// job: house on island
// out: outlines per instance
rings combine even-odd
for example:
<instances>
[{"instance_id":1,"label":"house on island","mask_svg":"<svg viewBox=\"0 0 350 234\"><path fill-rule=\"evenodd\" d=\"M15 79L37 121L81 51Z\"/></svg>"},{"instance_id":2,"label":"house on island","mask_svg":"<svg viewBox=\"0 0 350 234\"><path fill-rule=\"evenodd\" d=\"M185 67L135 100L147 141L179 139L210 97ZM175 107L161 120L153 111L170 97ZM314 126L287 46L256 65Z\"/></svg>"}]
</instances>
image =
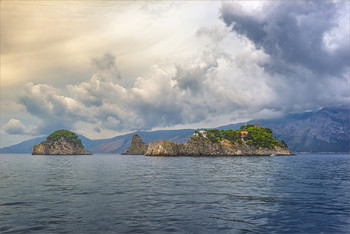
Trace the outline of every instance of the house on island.
<instances>
[{"instance_id":1,"label":"house on island","mask_svg":"<svg viewBox=\"0 0 350 234\"><path fill-rule=\"evenodd\" d=\"M248 131L241 131L241 136L242 138L247 136L248 135Z\"/></svg>"},{"instance_id":2,"label":"house on island","mask_svg":"<svg viewBox=\"0 0 350 234\"><path fill-rule=\"evenodd\" d=\"M207 132L203 130L198 130L200 131L194 131L196 132L192 135L195 137L197 137L201 136L206 138L207 136Z\"/></svg>"}]
</instances>

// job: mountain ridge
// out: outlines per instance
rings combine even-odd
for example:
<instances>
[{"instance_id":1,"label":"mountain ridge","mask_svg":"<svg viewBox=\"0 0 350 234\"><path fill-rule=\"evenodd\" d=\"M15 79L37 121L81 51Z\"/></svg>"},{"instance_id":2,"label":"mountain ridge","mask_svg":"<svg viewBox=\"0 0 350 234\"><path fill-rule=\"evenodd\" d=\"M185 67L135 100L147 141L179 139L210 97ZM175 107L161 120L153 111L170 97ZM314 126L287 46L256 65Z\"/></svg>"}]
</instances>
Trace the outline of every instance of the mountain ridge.
<instances>
[{"instance_id":1,"label":"mountain ridge","mask_svg":"<svg viewBox=\"0 0 350 234\"><path fill-rule=\"evenodd\" d=\"M349 136L350 128L350 106L337 106L335 107L326 107L319 110L289 114L281 118L267 119L259 119L248 121L247 124L254 124L259 123L261 126L270 128L278 139L286 142L290 150L294 152L350 152ZM185 143L194 133L195 129L181 129L179 130L163 130L144 132L139 131L106 139L92 140L82 135L77 134L88 151L94 153L116 154L125 152L130 146L133 134L137 134L148 144L153 141L162 140L168 140L177 143ZM47 137L37 137L8 147L0 148L0 153L31 153L33 145L38 144ZM218 129L238 129L243 123L237 123L218 127Z\"/></svg>"}]
</instances>

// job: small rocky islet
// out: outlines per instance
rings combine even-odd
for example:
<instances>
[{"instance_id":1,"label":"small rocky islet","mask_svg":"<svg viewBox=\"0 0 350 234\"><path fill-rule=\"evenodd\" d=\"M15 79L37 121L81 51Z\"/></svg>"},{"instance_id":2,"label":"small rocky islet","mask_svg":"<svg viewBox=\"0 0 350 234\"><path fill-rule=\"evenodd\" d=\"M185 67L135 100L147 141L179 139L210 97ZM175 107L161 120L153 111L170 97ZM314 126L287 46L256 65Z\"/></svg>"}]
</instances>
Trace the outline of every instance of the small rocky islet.
<instances>
[{"instance_id":1,"label":"small rocky islet","mask_svg":"<svg viewBox=\"0 0 350 234\"><path fill-rule=\"evenodd\" d=\"M47 137L47 140L38 144L33 146L32 155L92 155L85 150L83 145L81 141L76 134L67 130L58 130Z\"/></svg>"},{"instance_id":2,"label":"small rocky islet","mask_svg":"<svg viewBox=\"0 0 350 234\"><path fill-rule=\"evenodd\" d=\"M143 154L147 156L251 156L294 155L288 148L285 142L280 141L273 137L271 129L267 128L263 128L258 124L256 125L244 125L238 130L221 130L215 129L199 131L195 131L192 137L184 144L177 144L171 141L163 140L152 142L145 148L145 144L139 136L134 136L130 147L125 154ZM142 150L136 150L140 148L140 142L142 142Z\"/></svg>"},{"instance_id":3,"label":"small rocky islet","mask_svg":"<svg viewBox=\"0 0 350 234\"><path fill-rule=\"evenodd\" d=\"M147 150L147 146L145 142L143 142L141 137L139 135L135 134L132 138L131 145L127 151L121 154L126 155L143 155L145 154Z\"/></svg>"}]
</instances>

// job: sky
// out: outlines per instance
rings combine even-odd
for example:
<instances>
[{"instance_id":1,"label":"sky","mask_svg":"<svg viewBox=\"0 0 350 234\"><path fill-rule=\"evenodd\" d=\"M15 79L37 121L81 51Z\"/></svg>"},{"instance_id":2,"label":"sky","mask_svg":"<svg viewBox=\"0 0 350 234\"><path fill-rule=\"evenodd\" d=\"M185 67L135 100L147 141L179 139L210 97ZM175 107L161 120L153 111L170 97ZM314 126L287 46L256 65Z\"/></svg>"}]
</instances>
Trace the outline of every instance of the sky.
<instances>
[{"instance_id":1,"label":"sky","mask_svg":"<svg viewBox=\"0 0 350 234\"><path fill-rule=\"evenodd\" d=\"M5 0L1 3L1 86L0 147L8 146L34 137L47 135L59 129L68 129L92 139L108 138L134 131L169 129L214 127L259 118L274 118L293 112L313 110L328 106L350 104L350 41L349 37L350 1L344 1L67 1L15 1Z\"/></svg>"}]
</instances>

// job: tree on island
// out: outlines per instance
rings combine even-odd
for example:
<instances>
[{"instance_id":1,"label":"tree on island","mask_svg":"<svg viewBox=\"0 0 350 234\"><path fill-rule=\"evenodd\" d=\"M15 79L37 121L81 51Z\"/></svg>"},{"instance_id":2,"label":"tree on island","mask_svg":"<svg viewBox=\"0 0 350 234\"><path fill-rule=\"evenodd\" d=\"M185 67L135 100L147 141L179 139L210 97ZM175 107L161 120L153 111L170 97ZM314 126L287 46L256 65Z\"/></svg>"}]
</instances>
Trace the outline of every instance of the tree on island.
<instances>
[{"instance_id":1,"label":"tree on island","mask_svg":"<svg viewBox=\"0 0 350 234\"><path fill-rule=\"evenodd\" d=\"M60 138L64 138L66 141L78 146L83 147L83 145L81 141L76 134L67 130L59 130L57 131L56 131L47 137L47 141L50 142L58 141Z\"/></svg>"},{"instance_id":2,"label":"tree on island","mask_svg":"<svg viewBox=\"0 0 350 234\"><path fill-rule=\"evenodd\" d=\"M263 128L259 126L255 126L250 124L248 125L244 125L240 127L240 129L236 131L231 129L227 130L223 130L215 129L205 130L207 136L212 142L216 143L220 143L224 139L231 141L233 143L238 142L240 145L242 142L242 140L246 142L246 144L251 145L257 148L263 147L264 148L274 148L276 145L284 149L288 147L284 141L278 141L272 134L272 130L269 128Z\"/></svg>"}]
</instances>

